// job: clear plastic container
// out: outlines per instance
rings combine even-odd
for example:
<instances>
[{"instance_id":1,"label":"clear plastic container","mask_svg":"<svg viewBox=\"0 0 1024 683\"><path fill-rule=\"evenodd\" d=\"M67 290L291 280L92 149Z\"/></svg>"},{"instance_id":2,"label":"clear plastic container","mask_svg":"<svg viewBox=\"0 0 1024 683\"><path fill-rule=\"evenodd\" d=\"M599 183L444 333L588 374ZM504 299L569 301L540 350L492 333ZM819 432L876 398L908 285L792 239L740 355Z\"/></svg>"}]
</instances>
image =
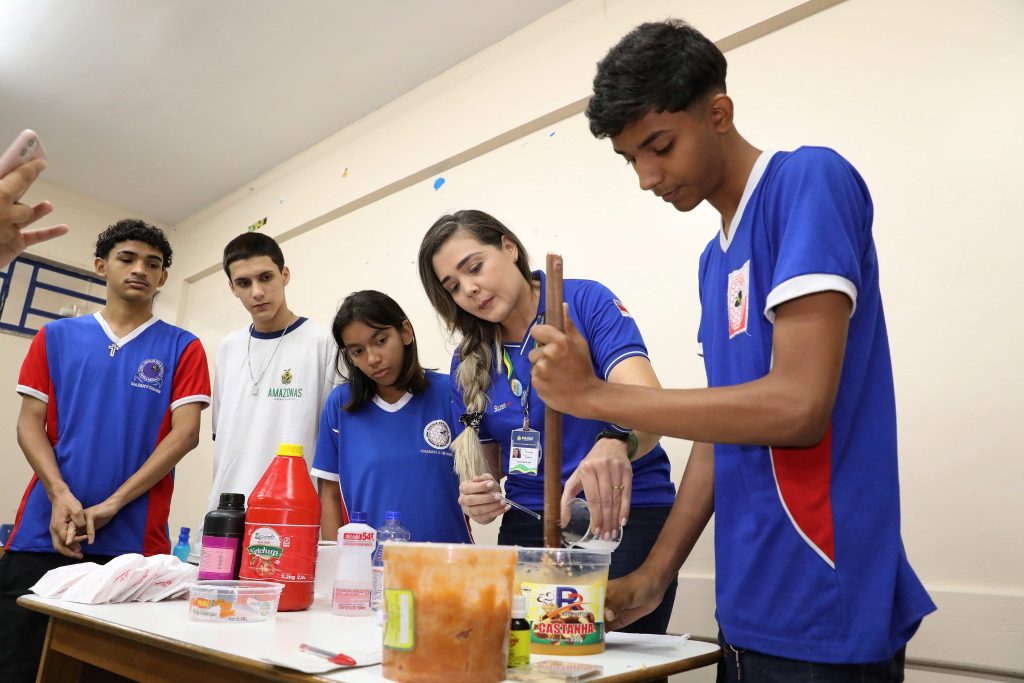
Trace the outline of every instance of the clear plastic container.
<instances>
[{"instance_id":1,"label":"clear plastic container","mask_svg":"<svg viewBox=\"0 0 1024 683\"><path fill-rule=\"evenodd\" d=\"M602 653L605 649L604 606L611 552L607 550L573 549L519 548L516 584L526 601L527 618L531 625L531 653L553 655L585 655Z\"/></svg>"},{"instance_id":2,"label":"clear plastic container","mask_svg":"<svg viewBox=\"0 0 1024 683\"><path fill-rule=\"evenodd\" d=\"M222 623L243 623L273 620L276 616L281 595L284 585L279 583L256 581L199 581L189 585L189 616L191 620Z\"/></svg>"},{"instance_id":3,"label":"clear plastic container","mask_svg":"<svg viewBox=\"0 0 1024 683\"><path fill-rule=\"evenodd\" d=\"M508 653L511 601L517 558L517 547L395 542L386 542L384 547L384 601L386 613L382 675L389 680L405 683L496 683L505 679Z\"/></svg>"}]
</instances>

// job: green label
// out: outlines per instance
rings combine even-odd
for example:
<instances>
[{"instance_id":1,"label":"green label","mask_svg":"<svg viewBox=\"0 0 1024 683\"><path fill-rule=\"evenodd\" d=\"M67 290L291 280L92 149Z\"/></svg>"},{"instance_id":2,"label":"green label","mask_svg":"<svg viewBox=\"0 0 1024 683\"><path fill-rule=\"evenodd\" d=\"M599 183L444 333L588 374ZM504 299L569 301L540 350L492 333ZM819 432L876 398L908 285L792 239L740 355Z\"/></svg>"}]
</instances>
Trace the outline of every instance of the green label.
<instances>
[{"instance_id":1,"label":"green label","mask_svg":"<svg viewBox=\"0 0 1024 683\"><path fill-rule=\"evenodd\" d=\"M522 630L510 630L510 637L508 667L513 668L528 666L530 665L530 650L531 634L529 628Z\"/></svg>"},{"instance_id":2,"label":"green label","mask_svg":"<svg viewBox=\"0 0 1024 683\"><path fill-rule=\"evenodd\" d=\"M384 636L384 647L394 650L409 651L413 649L415 644L415 617L414 596L410 590L387 589L383 592L387 617Z\"/></svg>"}]
</instances>

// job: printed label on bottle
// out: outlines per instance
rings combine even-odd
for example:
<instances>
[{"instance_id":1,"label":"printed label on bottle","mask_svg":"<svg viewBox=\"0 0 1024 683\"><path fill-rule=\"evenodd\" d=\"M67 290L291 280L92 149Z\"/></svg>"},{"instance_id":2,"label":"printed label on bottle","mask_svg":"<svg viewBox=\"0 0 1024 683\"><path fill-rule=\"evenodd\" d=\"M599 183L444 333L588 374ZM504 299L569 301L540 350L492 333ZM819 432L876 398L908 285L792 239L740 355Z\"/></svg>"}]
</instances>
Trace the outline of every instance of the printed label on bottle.
<instances>
[{"instance_id":1,"label":"printed label on bottle","mask_svg":"<svg viewBox=\"0 0 1024 683\"><path fill-rule=\"evenodd\" d=\"M530 665L530 648L531 636L529 628L522 630L510 630L508 668L514 668L521 667Z\"/></svg>"},{"instance_id":2,"label":"printed label on bottle","mask_svg":"<svg viewBox=\"0 0 1024 683\"><path fill-rule=\"evenodd\" d=\"M415 644L415 603L412 591L397 589L385 589L384 594L386 613L386 618L384 638L384 647L394 650L409 651L413 649Z\"/></svg>"},{"instance_id":3,"label":"printed label on bottle","mask_svg":"<svg viewBox=\"0 0 1024 683\"><path fill-rule=\"evenodd\" d=\"M603 584L556 585L524 582L520 587L527 604L527 618L531 624L530 641L535 644L571 646L598 644L604 642L604 606L605 596Z\"/></svg>"},{"instance_id":4,"label":"printed label on bottle","mask_svg":"<svg viewBox=\"0 0 1024 683\"><path fill-rule=\"evenodd\" d=\"M198 575L199 580L234 580L234 565L236 556L241 539L237 538L219 537L204 535L202 541L202 547Z\"/></svg>"},{"instance_id":5,"label":"printed label on bottle","mask_svg":"<svg viewBox=\"0 0 1024 683\"><path fill-rule=\"evenodd\" d=\"M319 525L261 525L246 523L244 543L245 554L239 578L280 581L278 582L310 582L314 581Z\"/></svg>"},{"instance_id":6,"label":"printed label on bottle","mask_svg":"<svg viewBox=\"0 0 1024 683\"><path fill-rule=\"evenodd\" d=\"M332 606L335 610L354 611L369 611L371 591L367 589L354 588L348 587L335 587L332 599Z\"/></svg>"},{"instance_id":7,"label":"printed label on bottle","mask_svg":"<svg viewBox=\"0 0 1024 683\"><path fill-rule=\"evenodd\" d=\"M384 570L382 566L374 566L372 573L372 584L371 607L377 609L381 607L383 595Z\"/></svg>"}]
</instances>

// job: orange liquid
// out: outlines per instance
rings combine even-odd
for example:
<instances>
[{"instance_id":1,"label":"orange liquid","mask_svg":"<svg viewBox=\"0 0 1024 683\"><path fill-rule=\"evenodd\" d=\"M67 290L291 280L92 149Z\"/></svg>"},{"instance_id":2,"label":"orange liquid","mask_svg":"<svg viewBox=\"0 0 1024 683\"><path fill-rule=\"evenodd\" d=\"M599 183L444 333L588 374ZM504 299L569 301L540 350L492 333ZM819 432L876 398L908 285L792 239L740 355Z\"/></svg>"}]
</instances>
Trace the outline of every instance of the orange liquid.
<instances>
[{"instance_id":1,"label":"orange liquid","mask_svg":"<svg viewBox=\"0 0 1024 683\"><path fill-rule=\"evenodd\" d=\"M514 549L494 549L440 545L403 543L384 547L385 589L411 590L414 600L415 645L408 651L385 648L383 652L383 673L386 678L404 683L496 683L505 679L508 650L512 587L517 557ZM389 620L398 616L389 614Z\"/></svg>"}]
</instances>

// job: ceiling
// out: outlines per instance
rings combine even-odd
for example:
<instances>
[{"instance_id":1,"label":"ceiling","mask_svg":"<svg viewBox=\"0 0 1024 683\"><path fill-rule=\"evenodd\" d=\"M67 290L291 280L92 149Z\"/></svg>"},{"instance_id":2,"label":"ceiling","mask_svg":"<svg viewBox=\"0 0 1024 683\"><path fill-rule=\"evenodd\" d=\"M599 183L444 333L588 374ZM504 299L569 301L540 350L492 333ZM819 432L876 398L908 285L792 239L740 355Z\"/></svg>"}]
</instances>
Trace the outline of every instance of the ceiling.
<instances>
[{"instance_id":1,"label":"ceiling","mask_svg":"<svg viewBox=\"0 0 1024 683\"><path fill-rule=\"evenodd\" d=\"M2 149L24 127L38 131L51 160L45 179L168 224L176 223L271 168L566 3L560 0L161 0L0 0L0 139Z\"/></svg>"}]
</instances>

